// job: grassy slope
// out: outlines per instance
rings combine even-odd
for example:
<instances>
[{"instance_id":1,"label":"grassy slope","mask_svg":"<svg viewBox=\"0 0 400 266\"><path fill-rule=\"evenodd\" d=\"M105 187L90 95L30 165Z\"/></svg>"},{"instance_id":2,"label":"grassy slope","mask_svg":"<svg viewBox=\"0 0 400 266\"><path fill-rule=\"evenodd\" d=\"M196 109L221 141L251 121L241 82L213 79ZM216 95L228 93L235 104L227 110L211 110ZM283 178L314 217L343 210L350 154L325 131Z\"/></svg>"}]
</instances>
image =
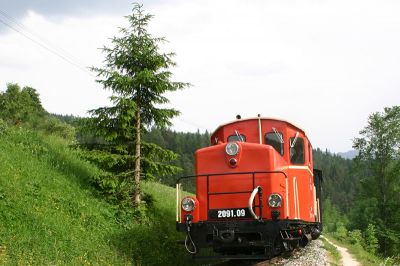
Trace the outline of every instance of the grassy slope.
<instances>
[{"instance_id":1,"label":"grassy slope","mask_svg":"<svg viewBox=\"0 0 400 266\"><path fill-rule=\"evenodd\" d=\"M145 190L153 193L156 201L153 220L146 224L138 224L131 220L122 221L117 219L113 207L95 195L88 182L90 176L97 173L98 169L87 163L80 160L74 152L68 149L66 143L54 137L44 137L22 129L0 130L0 265L66 265L178 265L192 264L183 247L174 242L183 237L175 232L174 213L174 190L156 183L144 184Z\"/></svg>"}]
</instances>

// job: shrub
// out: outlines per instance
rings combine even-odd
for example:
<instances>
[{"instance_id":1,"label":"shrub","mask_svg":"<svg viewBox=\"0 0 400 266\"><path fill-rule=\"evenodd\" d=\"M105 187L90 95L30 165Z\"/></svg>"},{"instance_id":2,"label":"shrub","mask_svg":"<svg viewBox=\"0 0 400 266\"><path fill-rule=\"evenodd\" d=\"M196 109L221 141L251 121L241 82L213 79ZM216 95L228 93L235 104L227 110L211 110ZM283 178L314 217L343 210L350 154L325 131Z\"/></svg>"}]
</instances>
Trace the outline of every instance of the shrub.
<instances>
[{"instance_id":1,"label":"shrub","mask_svg":"<svg viewBox=\"0 0 400 266\"><path fill-rule=\"evenodd\" d=\"M3 134L6 130L8 126L7 125L5 121L0 118L0 134Z\"/></svg>"},{"instance_id":2,"label":"shrub","mask_svg":"<svg viewBox=\"0 0 400 266\"><path fill-rule=\"evenodd\" d=\"M347 236L347 230L345 226L342 222L341 223L340 221L336 223L336 231L334 233L335 237L339 239L343 239L342 240L346 238Z\"/></svg>"},{"instance_id":3,"label":"shrub","mask_svg":"<svg viewBox=\"0 0 400 266\"><path fill-rule=\"evenodd\" d=\"M384 259L384 262L379 265L381 266L396 266L400 265L400 255L398 255L396 256L388 257Z\"/></svg>"},{"instance_id":4,"label":"shrub","mask_svg":"<svg viewBox=\"0 0 400 266\"><path fill-rule=\"evenodd\" d=\"M73 127L63 122L56 118L52 117L48 117L48 119L47 119L42 122L37 126L39 130L43 130L46 134L50 134L58 136L64 138L64 139L73 140L75 135L75 131Z\"/></svg>"},{"instance_id":5,"label":"shrub","mask_svg":"<svg viewBox=\"0 0 400 266\"><path fill-rule=\"evenodd\" d=\"M356 245L362 246L363 241L364 243L361 230L356 229L358 230L349 231L349 240L351 244Z\"/></svg>"},{"instance_id":6,"label":"shrub","mask_svg":"<svg viewBox=\"0 0 400 266\"><path fill-rule=\"evenodd\" d=\"M379 246L377 237L376 236L376 229L375 225L371 224L368 224L368 226L364 234L364 241L365 239L364 247L367 251L375 255Z\"/></svg>"}]
</instances>

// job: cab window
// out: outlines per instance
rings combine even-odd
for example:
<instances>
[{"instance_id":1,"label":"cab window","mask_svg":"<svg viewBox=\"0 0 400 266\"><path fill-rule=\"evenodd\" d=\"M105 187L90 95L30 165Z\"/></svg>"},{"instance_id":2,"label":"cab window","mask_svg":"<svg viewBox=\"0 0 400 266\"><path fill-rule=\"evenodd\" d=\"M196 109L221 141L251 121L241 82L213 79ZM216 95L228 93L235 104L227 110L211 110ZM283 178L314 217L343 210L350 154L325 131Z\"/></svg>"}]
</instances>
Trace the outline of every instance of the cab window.
<instances>
[{"instance_id":1,"label":"cab window","mask_svg":"<svg viewBox=\"0 0 400 266\"><path fill-rule=\"evenodd\" d=\"M282 133L278 132L270 132L265 134L265 144L272 146L280 155L282 155L284 154L284 150L283 137Z\"/></svg>"},{"instance_id":2,"label":"cab window","mask_svg":"<svg viewBox=\"0 0 400 266\"><path fill-rule=\"evenodd\" d=\"M290 148L290 160L292 164L304 164L305 160L304 153L304 141L302 138L298 137L293 137L292 139L291 137L289 142Z\"/></svg>"},{"instance_id":3,"label":"cab window","mask_svg":"<svg viewBox=\"0 0 400 266\"><path fill-rule=\"evenodd\" d=\"M246 142L246 136L241 134L239 135L230 135L227 140L229 142L233 142L237 141L242 142Z\"/></svg>"}]
</instances>

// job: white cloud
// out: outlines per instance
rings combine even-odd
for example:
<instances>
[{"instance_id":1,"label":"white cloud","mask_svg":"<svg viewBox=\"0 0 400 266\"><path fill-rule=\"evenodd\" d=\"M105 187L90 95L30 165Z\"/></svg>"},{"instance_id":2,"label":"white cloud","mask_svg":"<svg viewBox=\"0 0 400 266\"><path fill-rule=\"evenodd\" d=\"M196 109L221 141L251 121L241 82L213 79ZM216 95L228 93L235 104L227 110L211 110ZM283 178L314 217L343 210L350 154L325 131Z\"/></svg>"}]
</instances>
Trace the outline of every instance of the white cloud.
<instances>
[{"instance_id":1,"label":"white cloud","mask_svg":"<svg viewBox=\"0 0 400 266\"><path fill-rule=\"evenodd\" d=\"M176 13L165 12L168 16L157 16L159 32L167 35L178 55L177 60L184 70L181 78L191 77L195 87L187 94L180 94L179 108L186 118L189 113L192 121L214 128L222 121L232 120L237 112L245 116L254 116L259 113L268 116L282 117L297 122L307 130L315 146L326 147L335 151L350 149L352 139L365 124L367 116L372 112L382 110L383 106L398 104L400 98L397 94L400 79L396 75L399 66L400 52L397 48L400 44L400 18L396 15L400 9L399 4L392 2L383 7L379 1L287 1L258 1L254 2L224 1L201 1L184 8L171 7ZM175 38L173 25L183 25L193 14L184 10L195 10L194 20L201 23L187 23L187 29L191 30L191 38Z\"/></svg>"},{"instance_id":2,"label":"white cloud","mask_svg":"<svg viewBox=\"0 0 400 266\"><path fill-rule=\"evenodd\" d=\"M16 82L23 86L28 85L37 89L40 94L44 106L50 112L80 115L85 115L87 110L109 103L107 97L108 93L102 90L100 85L94 82L94 76L87 68L91 66L98 66L103 61L99 48L108 42L107 36L112 36L117 31L116 27L124 21L120 18L108 17L96 17L84 19L76 18L66 18L56 23L48 21L43 17L33 12L29 13L21 22L29 30L14 27L37 42L33 42L17 32L11 30L5 34L0 35L1 62L0 67L0 83L4 89L7 82ZM53 53L61 55L73 64L67 62ZM52 51L44 49L43 45L47 47Z\"/></svg>"},{"instance_id":3,"label":"white cloud","mask_svg":"<svg viewBox=\"0 0 400 266\"><path fill-rule=\"evenodd\" d=\"M157 36L166 36L169 41L161 49L175 52L178 66L174 71L176 80L193 83L193 87L187 90L170 94L171 104L182 112L182 116L174 120L176 130L214 129L220 124L233 119L238 112L244 117L258 115L281 117L297 123L307 131L315 147L327 148L334 151L344 151L351 148L351 140L365 124L369 114L388 106L399 104L400 35L400 3L393 1L250 1L168 1L151 5L149 12L155 15L150 30ZM107 93L86 73L64 62L28 41L16 33L0 34L0 64L0 84L12 81L38 88L46 108L52 112L84 115L86 110L106 104ZM109 43L107 38L116 34L118 26L124 25L123 17L110 17L69 18L56 22L51 22L36 14L31 13L22 21L70 52L86 65L100 65L103 57L97 48Z\"/></svg>"}]
</instances>

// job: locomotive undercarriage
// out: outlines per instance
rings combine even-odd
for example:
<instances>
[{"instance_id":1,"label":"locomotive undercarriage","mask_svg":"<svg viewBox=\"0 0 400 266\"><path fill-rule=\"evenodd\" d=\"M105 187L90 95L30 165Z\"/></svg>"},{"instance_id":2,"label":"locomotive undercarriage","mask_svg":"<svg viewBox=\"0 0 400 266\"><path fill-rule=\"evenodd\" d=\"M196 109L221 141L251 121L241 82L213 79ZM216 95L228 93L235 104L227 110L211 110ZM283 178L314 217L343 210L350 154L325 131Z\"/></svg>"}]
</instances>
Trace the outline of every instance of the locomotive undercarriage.
<instances>
[{"instance_id":1,"label":"locomotive undercarriage","mask_svg":"<svg viewBox=\"0 0 400 266\"><path fill-rule=\"evenodd\" d=\"M285 251L290 251L300 246L305 246L311 239L315 239L320 235L320 223L312 223L295 220L280 220L276 221L268 220L256 220L252 221L244 220L229 220L225 221L213 221L194 223L195 224L187 223L177 223L177 230L188 233L188 227L190 227L189 231L192 242L190 245L195 245L196 253L192 256L195 258L203 258L199 256L199 250L203 248L212 248L213 251L231 259L239 258L252 258L257 259L264 258L268 259L276 256Z\"/></svg>"}]
</instances>

